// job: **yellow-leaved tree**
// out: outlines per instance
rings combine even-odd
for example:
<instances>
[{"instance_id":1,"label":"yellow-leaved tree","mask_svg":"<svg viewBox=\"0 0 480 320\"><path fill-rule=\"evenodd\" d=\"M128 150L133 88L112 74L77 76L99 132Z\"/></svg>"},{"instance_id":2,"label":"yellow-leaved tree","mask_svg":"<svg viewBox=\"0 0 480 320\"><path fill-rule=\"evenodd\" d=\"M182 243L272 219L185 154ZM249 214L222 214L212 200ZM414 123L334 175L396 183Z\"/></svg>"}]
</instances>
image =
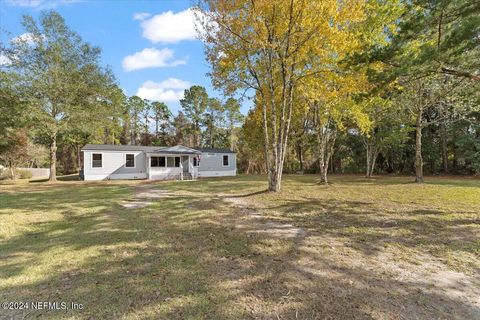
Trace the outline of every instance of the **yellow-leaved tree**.
<instances>
[{"instance_id":1,"label":"yellow-leaved tree","mask_svg":"<svg viewBox=\"0 0 480 320\"><path fill-rule=\"evenodd\" d=\"M200 36L205 45L206 56L212 68L210 75L214 86L222 89L229 93L240 90L251 92L258 106L262 111L262 120L265 162L268 175L268 191L277 191L281 189L282 170L287 148L292 117L296 114L305 114L296 110L315 106L341 106L350 110L355 107L351 93L358 90L357 80L362 82L365 77L358 77L359 73L341 65L347 56L364 47L374 33L382 33L381 23L371 23L369 13L385 6L384 1L355 0L351 1L325 0L312 1L308 0L239 0L233 1L211 0L201 0L196 9L197 25ZM348 82L356 82L352 86L353 90L349 90ZM379 38L376 34L373 39Z\"/></svg>"}]
</instances>

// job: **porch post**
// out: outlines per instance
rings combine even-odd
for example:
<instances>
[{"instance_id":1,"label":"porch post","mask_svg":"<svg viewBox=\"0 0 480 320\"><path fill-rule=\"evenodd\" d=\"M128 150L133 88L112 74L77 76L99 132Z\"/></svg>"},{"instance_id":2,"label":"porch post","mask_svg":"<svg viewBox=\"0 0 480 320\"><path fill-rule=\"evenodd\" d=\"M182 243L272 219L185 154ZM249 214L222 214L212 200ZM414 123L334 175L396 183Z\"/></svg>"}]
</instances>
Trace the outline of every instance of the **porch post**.
<instances>
[{"instance_id":1,"label":"porch post","mask_svg":"<svg viewBox=\"0 0 480 320\"><path fill-rule=\"evenodd\" d=\"M150 180L150 155L146 153L146 168L147 180Z\"/></svg>"},{"instance_id":2,"label":"porch post","mask_svg":"<svg viewBox=\"0 0 480 320\"><path fill-rule=\"evenodd\" d=\"M195 156L190 156L189 154L189 171L191 171L190 173L193 181L194 179L195 181L195 169L193 165L193 157Z\"/></svg>"},{"instance_id":3,"label":"porch post","mask_svg":"<svg viewBox=\"0 0 480 320\"><path fill-rule=\"evenodd\" d=\"M181 170L180 175L182 182L184 179L184 174L183 163L182 159L183 157L184 156L180 155L180 168Z\"/></svg>"}]
</instances>

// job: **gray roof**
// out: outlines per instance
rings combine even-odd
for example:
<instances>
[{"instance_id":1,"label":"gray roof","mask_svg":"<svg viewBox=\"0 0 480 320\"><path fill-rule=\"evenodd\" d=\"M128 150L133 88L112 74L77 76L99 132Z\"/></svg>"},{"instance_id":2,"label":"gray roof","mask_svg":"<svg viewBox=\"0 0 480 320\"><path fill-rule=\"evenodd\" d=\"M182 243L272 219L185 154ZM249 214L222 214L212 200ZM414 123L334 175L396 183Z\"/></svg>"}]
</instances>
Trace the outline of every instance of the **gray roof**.
<instances>
[{"instance_id":1,"label":"gray roof","mask_svg":"<svg viewBox=\"0 0 480 320\"><path fill-rule=\"evenodd\" d=\"M227 148L194 148L204 153L237 153Z\"/></svg>"},{"instance_id":2,"label":"gray roof","mask_svg":"<svg viewBox=\"0 0 480 320\"><path fill-rule=\"evenodd\" d=\"M102 144L86 144L81 150L83 151L87 150L100 151L144 151L148 152L149 151L151 152L156 150L160 150L167 147L155 146L144 146L126 145L122 145Z\"/></svg>"},{"instance_id":3,"label":"gray roof","mask_svg":"<svg viewBox=\"0 0 480 320\"><path fill-rule=\"evenodd\" d=\"M171 147L165 147L152 151L146 151L149 153L171 154L200 154L201 152L199 150L179 145Z\"/></svg>"},{"instance_id":4,"label":"gray roof","mask_svg":"<svg viewBox=\"0 0 480 320\"><path fill-rule=\"evenodd\" d=\"M87 144L80 150L85 151L142 151L150 153L181 154L194 154L199 152L194 152L197 150L203 153L235 153L235 152L226 148L191 148L180 146L169 147L161 146L146 146L124 145L100 144Z\"/></svg>"}]
</instances>

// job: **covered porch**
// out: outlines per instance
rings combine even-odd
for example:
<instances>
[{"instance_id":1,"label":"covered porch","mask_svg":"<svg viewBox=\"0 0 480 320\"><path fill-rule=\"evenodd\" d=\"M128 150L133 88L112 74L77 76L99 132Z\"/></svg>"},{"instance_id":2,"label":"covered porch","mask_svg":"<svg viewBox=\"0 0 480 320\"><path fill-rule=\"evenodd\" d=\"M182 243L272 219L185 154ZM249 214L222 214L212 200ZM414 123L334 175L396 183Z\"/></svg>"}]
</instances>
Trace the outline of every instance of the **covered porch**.
<instances>
[{"instance_id":1,"label":"covered porch","mask_svg":"<svg viewBox=\"0 0 480 320\"><path fill-rule=\"evenodd\" d=\"M176 147L167 148L148 152L146 158L147 177L151 180L194 180L198 178L198 170L200 151L182 146L174 146Z\"/></svg>"}]
</instances>

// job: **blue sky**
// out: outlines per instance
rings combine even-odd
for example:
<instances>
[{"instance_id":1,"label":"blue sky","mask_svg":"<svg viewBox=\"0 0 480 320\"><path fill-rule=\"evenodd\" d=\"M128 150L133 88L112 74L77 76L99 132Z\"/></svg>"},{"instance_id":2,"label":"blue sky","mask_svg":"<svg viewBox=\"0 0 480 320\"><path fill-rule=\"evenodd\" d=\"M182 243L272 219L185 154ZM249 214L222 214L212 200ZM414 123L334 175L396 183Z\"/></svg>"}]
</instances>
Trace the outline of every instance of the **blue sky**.
<instances>
[{"instance_id":1,"label":"blue sky","mask_svg":"<svg viewBox=\"0 0 480 320\"><path fill-rule=\"evenodd\" d=\"M202 43L194 38L192 13L188 9L193 3L189 0L185 1L153 0L148 1L120 0L0 0L0 42L7 43L13 38L26 33L21 24L22 15L29 14L37 18L42 10L54 9L64 17L68 25L86 41L102 48L102 62L112 68L120 86L129 95L137 94L147 99L164 101L175 114L180 108L178 100L185 88L193 84L205 86L210 96L220 96L212 89L210 80L206 74L209 68L204 56ZM242 112L246 113L250 104L249 101L242 106Z\"/></svg>"}]
</instances>

